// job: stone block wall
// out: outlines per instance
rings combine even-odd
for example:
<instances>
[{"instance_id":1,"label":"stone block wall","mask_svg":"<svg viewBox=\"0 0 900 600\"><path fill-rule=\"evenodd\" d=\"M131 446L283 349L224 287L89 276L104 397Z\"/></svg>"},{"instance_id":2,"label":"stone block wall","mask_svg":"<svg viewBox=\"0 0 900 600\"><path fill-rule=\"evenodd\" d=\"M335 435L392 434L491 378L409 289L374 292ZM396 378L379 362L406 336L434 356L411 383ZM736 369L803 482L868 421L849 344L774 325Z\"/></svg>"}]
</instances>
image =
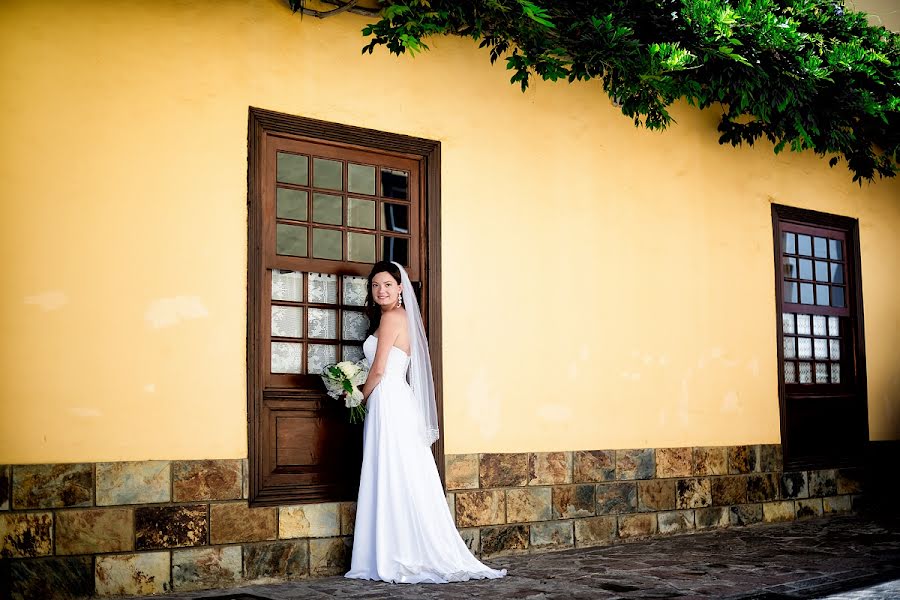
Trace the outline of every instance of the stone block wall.
<instances>
[{"instance_id":1,"label":"stone block wall","mask_svg":"<svg viewBox=\"0 0 900 600\"><path fill-rule=\"evenodd\" d=\"M335 503L259 508L249 508L247 460L199 460L0 466L0 598L33 599L108 597L232 587L240 584L342 574L349 560L356 503Z\"/></svg>"},{"instance_id":2,"label":"stone block wall","mask_svg":"<svg viewBox=\"0 0 900 600\"><path fill-rule=\"evenodd\" d=\"M351 502L249 508L247 460L201 460L0 466L0 598L80 598L154 594L235 586L240 584L342 574L348 568L356 506ZM446 456L447 502L459 530L472 551L486 559L496 555L602 545L635 538L809 517L852 510L860 491L860 474L852 470L783 472L779 445L452 455Z\"/></svg>"},{"instance_id":3,"label":"stone block wall","mask_svg":"<svg viewBox=\"0 0 900 600\"><path fill-rule=\"evenodd\" d=\"M461 533L471 549L486 559L493 555L604 545L635 538L798 519L853 510L861 489L861 471L851 469L783 472L780 445L751 445L728 447L699 447L533 453L448 455L446 459L447 499Z\"/></svg>"}]
</instances>

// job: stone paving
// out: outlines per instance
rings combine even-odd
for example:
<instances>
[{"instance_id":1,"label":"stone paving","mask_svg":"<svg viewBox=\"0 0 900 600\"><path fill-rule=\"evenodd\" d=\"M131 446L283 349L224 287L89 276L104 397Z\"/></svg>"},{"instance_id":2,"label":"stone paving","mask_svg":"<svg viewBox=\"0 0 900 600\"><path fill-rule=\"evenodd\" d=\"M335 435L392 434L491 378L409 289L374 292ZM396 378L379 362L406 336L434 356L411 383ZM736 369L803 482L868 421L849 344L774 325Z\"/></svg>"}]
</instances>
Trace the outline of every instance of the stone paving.
<instances>
[{"instance_id":1,"label":"stone paving","mask_svg":"<svg viewBox=\"0 0 900 600\"><path fill-rule=\"evenodd\" d=\"M509 576L501 580L414 586L348 580L338 577L157 597L171 599L298 600L328 598L365 599L398 598L454 599L458 598L523 599L670 598L719 598L731 600L765 600L823 598L835 600L872 600L878 598L900 598L900 521L850 515L651 539L604 547L537 554L497 557L485 560L490 566L508 568Z\"/></svg>"}]
</instances>

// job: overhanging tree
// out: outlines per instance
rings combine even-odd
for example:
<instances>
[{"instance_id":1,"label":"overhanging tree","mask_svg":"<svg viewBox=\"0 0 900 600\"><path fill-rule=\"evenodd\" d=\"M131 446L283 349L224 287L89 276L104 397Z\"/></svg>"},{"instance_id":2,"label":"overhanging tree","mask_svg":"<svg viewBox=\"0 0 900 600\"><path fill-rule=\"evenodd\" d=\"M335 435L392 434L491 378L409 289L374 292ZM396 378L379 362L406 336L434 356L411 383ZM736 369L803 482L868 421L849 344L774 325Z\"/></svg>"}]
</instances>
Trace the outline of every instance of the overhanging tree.
<instances>
[{"instance_id":1,"label":"overhanging tree","mask_svg":"<svg viewBox=\"0 0 900 600\"><path fill-rule=\"evenodd\" d=\"M604 90L638 126L663 130L672 122L669 106L680 98L699 108L722 106L719 143L752 144L763 137L773 143L775 154L787 147L795 151L811 150L828 159L831 167L844 159L857 182L896 175L900 154L900 35L869 24L864 14L845 10L842 2L831 0L588 0L383 0L375 22L362 29L371 39L362 52L383 46L396 55L427 50L426 38L437 35L469 36L489 51L491 63L503 58L512 74L511 81L526 90L533 76L552 81L600 79ZM330 13L306 9L302 0L289 0L293 9L322 16ZM335 12L358 9L356 1L335 1Z\"/></svg>"}]
</instances>

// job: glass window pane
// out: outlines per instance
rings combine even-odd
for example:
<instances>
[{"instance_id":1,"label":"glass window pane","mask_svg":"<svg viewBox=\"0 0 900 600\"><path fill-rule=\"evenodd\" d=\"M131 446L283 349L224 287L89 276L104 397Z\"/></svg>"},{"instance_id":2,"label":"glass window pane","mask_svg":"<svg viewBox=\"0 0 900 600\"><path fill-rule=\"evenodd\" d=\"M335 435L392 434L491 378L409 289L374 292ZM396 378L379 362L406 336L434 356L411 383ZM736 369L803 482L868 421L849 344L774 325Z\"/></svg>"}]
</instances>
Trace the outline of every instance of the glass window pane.
<instances>
[{"instance_id":1,"label":"glass window pane","mask_svg":"<svg viewBox=\"0 0 900 600\"><path fill-rule=\"evenodd\" d=\"M812 252L812 238L808 235L803 235L801 234L797 236L798 238L798 254L805 256L811 256Z\"/></svg>"},{"instance_id":2,"label":"glass window pane","mask_svg":"<svg viewBox=\"0 0 900 600\"><path fill-rule=\"evenodd\" d=\"M840 335L839 330L839 317L832 316L828 318L828 331L830 336L836 337Z\"/></svg>"},{"instance_id":3,"label":"glass window pane","mask_svg":"<svg viewBox=\"0 0 900 600\"><path fill-rule=\"evenodd\" d=\"M359 262L375 263L375 236L370 234L364 234L351 232L347 234L348 238L348 260Z\"/></svg>"},{"instance_id":4,"label":"glass window pane","mask_svg":"<svg viewBox=\"0 0 900 600\"><path fill-rule=\"evenodd\" d=\"M811 284L804 283L800 285L800 304L813 304L813 285Z\"/></svg>"},{"instance_id":5,"label":"glass window pane","mask_svg":"<svg viewBox=\"0 0 900 600\"><path fill-rule=\"evenodd\" d=\"M357 227L371 229L375 228L375 201L352 198L348 198L348 207L347 224L352 227Z\"/></svg>"},{"instance_id":6,"label":"glass window pane","mask_svg":"<svg viewBox=\"0 0 900 600\"><path fill-rule=\"evenodd\" d=\"M812 342L811 338L798 338L798 358L812 358Z\"/></svg>"},{"instance_id":7,"label":"glass window pane","mask_svg":"<svg viewBox=\"0 0 900 600\"><path fill-rule=\"evenodd\" d=\"M277 153L276 177L278 182L289 183L299 185L308 185L308 158L305 156L280 152Z\"/></svg>"},{"instance_id":8,"label":"glass window pane","mask_svg":"<svg viewBox=\"0 0 900 600\"><path fill-rule=\"evenodd\" d=\"M829 254L831 259L836 260L841 260L843 257L842 248L842 244L840 240L829 239Z\"/></svg>"},{"instance_id":9,"label":"glass window pane","mask_svg":"<svg viewBox=\"0 0 900 600\"><path fill-rule=\"evenodd\" d=\"M297 374L302 373L302 351L303 345L300 343L278 342L271 342L271 373L286 373Z\"/></svg>"},{"instance_id":10,"label":"glass window pane","mask_svg":"<svg viewBox=\"0 0 900 600\"><path fill-rule=\"evenodd\" d=\"M829 340L830 352L830 358L833 360L840 360L840 340L836 339Z\"/></svg>"},{"instance_id":11,"label":"glass window pane","mask_svg":"<svg viewBox=\"0 0 900 600\"><path fill-rule=\"evenodd\" d=\"M836 307L845 307L844 288L837 286L832 286L831 290L832 294L831 302L831 306Z\"/></svg>"},{"instance_id":12,"label":"glass window pane","mask_svg":"<svg viewBox=\"0 0 900 600\"><path fill-rule=\"evenodd\" d=\"M278 188L276 195L276 214L278 218L304 221L308 218L307 192L302 190L297 190L285 188Z\"/></svg>"},{"instance_id":13,"label":"glass window pane","mask_svg":"<svg viewBox=\"0 0 900 600\"><path fill-rule=\"evenodd\" d=\"M319 339L332 339L336 338L336 319L337 311L332 309L311 308L308 309L308 337Z\"/></svg>"},{"instance_id":14,"label":"glass window pane","mask_svg":"<svg viewBox=\"0 0 900 600\"><path fill-rule=\"evenodd\" d=\"M313 257L334 260L341 260L342 256L342 236L340 231L327 229L314 228L313 233Z\"/></svg>"},{"instance_id":15,"label":"glass window pane","mask_svg":"<svg viewBox=\"0 0 900 600\"><path fill-rule=\"evenodd\" d=\"M364 359L364 354L361 346L348 346L346 345L342 347L342 360L352 361L354 362Z\"/></svg>"},{"instance_id":16,"label":"glass window pane","mask_svg":"<svg viewBox=\"0 0 900 600\"><path fill-rule=\"evenodd\" d=\"M826 329L826 317L821 315L815 315L812 317L813 331L813 335L818 336L827 336Z\"/></svg>"},{"instance_id":17,"label":"glass window pane","mask_svg":"<svg viewBox=\"0 0 900 600\"><path fill-rule=\"evenodd\" d=\"M385 236L383 239L383 250L382 259L394 261L404 266L409 266L409 243L407 239L390 237Z\"/></svg>"},{"instance_id":18,"label":"glass window pane","mask_svg":"<svg viewBox=\"0 0 900 600\"><path fill-rule=\"evenodd\" d=\"M339 161L317 158L313 158L313 183L315 187L336 190L343 190L343 184L342 163Z\"/></svg>"},{"instance_id":19,"label":"glass window pane","mask_svg":"<svg viewBox=\"0 0 900 600\"><path fill-rule=\"evenodd\" d=\"M828 339L816 338L814 341L814 355L816 359L828 359Z\"/></svg>"},{"instance_id":20,"label":"glass window pane","mask_svg":"<svg viewBox=\"0 0 900 600\"><path fill-rule=\"evenodd\" d=\"M784 334L791 334L795 333L794 320L794 315L791 313L783 313L782 317L784 322L782 323L783 329Z\"/></svg>"},{"instance_id":21,"label":"glass window pane","mask_svg":"<svg viewBox=\"0 0 900 600\"><path fill-rule=\"evenodd\" d=\"M302 333L303 309L300 307L276 306L271 307L272 311L271 326L271 335L275 337L289 337L302 338Z\"/></svg>"},{"instance_id":22,"label":"glass window pane","mask_svg":"<svg viewBox=\"0 0 900 600\"><path fill-rule=\"evenodd\" d=\"M797 333L803 335L807 335L811 334L810 315L805 315L801 314L797 316Z\"/></svg>"},{"instance_id":23,"label":"glass window pane","mask_svg":"<svg viewBox=\"0 0 900 600\"><path fill-rule=\"evenodd\" d=\"M797 383L796 371L796 367L794 362L788 361L784 361L784 369L785 383Z\"/></svg>"},{"instance_id":24,"label":"glass window pane","mask_svg":"<svg viewBox=\"0 0 900 600\"><path fill-rule=\"evenodd\" d=\"M348 166L348 189L350 192L370 195L375 195L375 167L350 163Z\"/></svg>"},{"instance_id":25,"label":"glass window pane","mask_svg":"<svg viewBox=\"0 0 900 600\"><path fill-rule=\"evenodd\" d=\"M382 196L390 198L406 200L408 196L408 173L403 171L388 169L384 168L381 172L382 190Z\"/></svg>"},{"instance_id":26,"label":"glass window pane","mask_svg":"<svg viewBox=\"0 0 900 600\"><path fill-rule=\"evenodd\" d=\"M793 303L798 303L798 283L794 282L784 282L783 286L784 288L784 302Z\"/></svg>"},{"instance_id":27,"label":"glass window pane","mask_svg":"<svg viewBox=\"0 0 900 600\"><path fill-rule=\"evenodd\" d=\"M783 252L789 254L796 254L796 234L787 232L782 232L782 238Z\"/></svg>"},{"instance_id":28,"label":"glass window pane","mask_svg":"<svg viewBox=\"0 0 900 600\"><path fill-rule=\"evenodd\" d=\"M804 384L812 383L812 367L811 363L805 362L800 362L799 365L799 383Z\"/></svg>"},{"instance_id":29,"label":"glass window pane","mask_svg":"<svg viewBox=\"0 0 900 600\"><path fill-rule=\"evenodd\" d=\"M814 237L814 256L821 258L827 258L828 253L827 242L826 238L820 237Z\"/></svg>"},{"instance_id":30,"label":"glass window pane","mask_svg":"<svg viewBox=\"0 0 900 600\"><path fill-rule=\"evenodd\" d=\"M822 306L829 306L829 285L816 285L816 304Z\"/></svg>"},{"instance_id":31,"label":"glass window pane","mask_svg":"<svg viewBox=\"0 0 900 600\"><path fill-rule=\"evenodd\" d=\"M272 299L278 300L299 302L302 301L302 292L303 280L301 272L286 270L272 269Z\"/></svg>"},{"instance_id":32,"label":"glass window pane","mask_svg":"<svg viewBox=\"0 0 900 600\"><path fill-rule=\"evenodd\" d=\"M409 207L405 205L389 203L382 203L382 215L381 228L386 231L405 233L409 233Z\"/></svg>"},{"instance_id":33,"label":"glass window pane","mask_svg":"<svg viewBox=\"0 0 900 600\"><path fill-rule=\"evenodd\" d=\"M314 303L337 304L337 276L333 274L313 273L308 274L308 294L309 302Z\"/></svg>"},{"instance_id":34,"label":"glass window pane","mask_svg":"<svg viewBox=\"0 0 900 600\"><path fill-rule=\"evenodd\" d=\"M828 383L828 365L824 363L815 363L815 381L817 384L824 383Z\"/></svg>"},{"instance_id":35,"label":"glass window pane","mask_svg":"<svg viewBox=\"0 0 900 600\"><path fill-rule=\"evenodd\" d=\"M796 349L796 338L788 336L785 336L783 340L784 352L784 358L797 358Z\"/></svg>"},{"instance_id":36,"label":"glass window pane","mask_svg":"<svg viewBox=\"0 0 900 600\"><path fill-rule=\"evenodd\" d=\"M827 282L829 273L828 264L826 261L815 261L815 280L820 281Z\"/></svg>"},{"instance_id":37,"label":"glass window pane","mask_svg":"<svg viewBox=\"0 0 900 600\"><path fill-rule=\"evenodd\" d=\"M367 293L368 281L367 277L357 276L343 276L343 304L351 306L364 306Z\"/></svg>"},{"instance_id":38,"label":"glass window pane","mask_svg":"<svg viewBox=\"0 0 900 600\"><path fill-rule=\"evenodd\" d=\"M302 257L307 257L307 227L278 223L276 226L276 253L280 255L286 255Z\"/></svg>"},{"instance_id":39,"label":"glass window pane","mask_svg":"<svg viewBox=\"0 0 900 600\"><path fill-rule=\"evenodd\" d=\"M798 277L797 262L797 258L789 258L785 257L783 260L783 273L784 277L796 279Z\"/></svg>"},{"instance_id":40,"label":"glass window pane","mask_svg":"<svg viewBox=\"0 0 900 600\"><path fill-rule=\"evenodd\" d=\"M364 313L355 311L344 311L342 314L342 338L345 340L365 340L367 336L367 332L369 324L368 319Z\"/></svg>"},{"instance_id":41,"label":"glass window pane","mask_svg":"<svg viewBox=\"0 0 900 600\"><path fill-rule=\"evenodd\" d=\"M839 363L832 363L831 366L831 382L836 384L841 382L841 378L840 371L841 371Z\"/></svg>"},{"instance_id":42,"label":"glass window pane","mask_svg":"<svg viewBox=\"0 0 900 600\"><path fill-rule=\"evenodd\" d=\"M831 279L831 283L844 283L843 265L837 263L830 263Z\"/></svg>"},{"instance_id":43,"label":"glass window pane","mask_svg":"<svg viewBox=\"0 0 900 600\"><path fill-rule=\"evenodd\" d=\"M342 224L342 197L328 194L315 193L313 199L313 221L320 223L338 225Z\"/></svg>"},{"instance_id":44,"label":"glass window pane","mask_svg":"<svg viewBox=\"0 0 900 600\"><path fill-rule=\"evenodd\" d=\"M800 259L799 262L799 275L801 279L812 280L813 276L812 261L807 259Z\"/></svg>"},{"instance_id":45,"label":"glass window pane","mask_svg":"<svg viewBox=\"0 0 900 600\"><path fill-rule=\"evenodd\" d=\"M333 345L313 344L309 344L307 359L308 363L308 372L311 374L321 374L325 366L332 364L337 362L336 357L337 347Z\"/></svg>"}]
</instances>

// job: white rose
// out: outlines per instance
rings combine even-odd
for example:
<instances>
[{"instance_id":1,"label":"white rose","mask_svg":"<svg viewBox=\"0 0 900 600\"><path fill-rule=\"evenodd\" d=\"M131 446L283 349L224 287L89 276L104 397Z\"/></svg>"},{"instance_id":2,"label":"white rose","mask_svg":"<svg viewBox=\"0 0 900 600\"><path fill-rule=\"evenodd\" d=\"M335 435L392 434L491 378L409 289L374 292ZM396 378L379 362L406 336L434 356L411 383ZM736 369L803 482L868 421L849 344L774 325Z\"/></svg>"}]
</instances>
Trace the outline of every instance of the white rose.
<instances>
[{"instance_id":1,"label":"white rose","mask_svg":"<svg viewBox=\"0 0 900 600\"><path fill-rule=\"evenodd\" d=\"M348 361L342 361L336 365L341 371L348 379L352 379L359 371L359 367L355 363Z\"/></svg>"}]
</instances>

